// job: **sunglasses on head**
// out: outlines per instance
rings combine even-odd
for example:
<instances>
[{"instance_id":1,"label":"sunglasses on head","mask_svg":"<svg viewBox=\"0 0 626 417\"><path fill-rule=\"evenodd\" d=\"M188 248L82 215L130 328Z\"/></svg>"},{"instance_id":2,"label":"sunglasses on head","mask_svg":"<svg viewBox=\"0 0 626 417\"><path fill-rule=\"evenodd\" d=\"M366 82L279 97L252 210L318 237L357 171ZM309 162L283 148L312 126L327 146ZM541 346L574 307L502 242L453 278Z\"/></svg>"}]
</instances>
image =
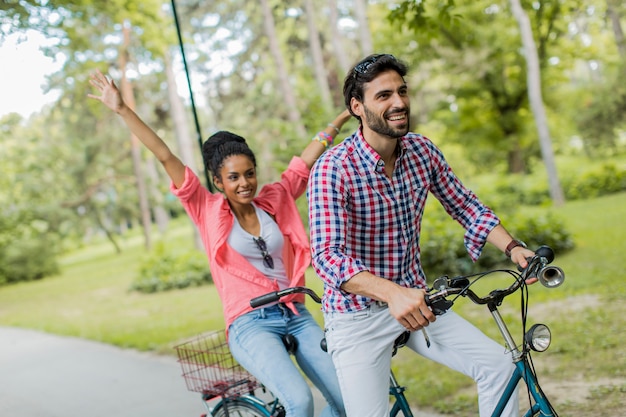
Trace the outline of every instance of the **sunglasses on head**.
<instances>
[{"instance_id":1,"label":"sunglasses on head","mask_svg":"<svg viewBox=\"0 0 626 417\"><path fill-rule=\"evenodd\" d=\"M363 75L367 73L371 67L373 65L381 59L386 58L396 61L396 59L393 55L389 54L376 54L364 60L357 64L354 68L353 77L356 78L357 74Z\"/></svg>"}]
</instances>

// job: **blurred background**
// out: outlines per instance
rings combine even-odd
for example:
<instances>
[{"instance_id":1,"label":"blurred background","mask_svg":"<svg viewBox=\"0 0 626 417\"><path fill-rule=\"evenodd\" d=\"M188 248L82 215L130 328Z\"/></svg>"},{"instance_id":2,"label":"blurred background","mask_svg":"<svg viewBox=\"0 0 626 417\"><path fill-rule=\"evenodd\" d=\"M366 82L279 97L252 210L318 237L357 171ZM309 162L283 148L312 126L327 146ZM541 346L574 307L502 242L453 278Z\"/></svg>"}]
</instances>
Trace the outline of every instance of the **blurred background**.
<instances>
[{"instance_id":1,"label":"blurred background","mask_svg":"<svg viewBox=\"0 0 626 417\"><path fill-rule=\"evenodd\" d=\"M392 53L410 65L407 81L412 101L411 128L437 143L460 178L499 214L508 230L531 246L551 245L568 278L564 286L548 295L535 289L543 314L556 321L557 347L549 361L548 380L565 389L560 401L572 415L621 415L626 408L623 393L626 389L623 330L626 314L623 262L626 206L626 4L619 0L235 0L213 1L181 0L2 0L0 12L0 324L84 338L135 349L171 354L173 345L200 332L223 327L221 308L197 233L168 189L170 183L155 159L127 131L118 117L96 100L87 99L89 74L97 69L114 79L131 105L214 193L202 164L199 145L216 130L231 130L245 137L257 156L260 183L276 180L293 155L299 154L313 135L343 109L342 80L351 66L370 53ZM431 198L422 230L422 260L429 279L503 265L503 255L487 247L478 264L470 263L463 246L462 231ZM464 391L472 383L433 365L402 358L402 381L412 385L418 406L432 406L436 396L438 411L477 413ZM297 200L304 223L308 224L305 196ZM339 141L358 127L354 119L343 128ZM309 269L309 285L319 291L321 284Z\"/></svg>"}]
</instances>

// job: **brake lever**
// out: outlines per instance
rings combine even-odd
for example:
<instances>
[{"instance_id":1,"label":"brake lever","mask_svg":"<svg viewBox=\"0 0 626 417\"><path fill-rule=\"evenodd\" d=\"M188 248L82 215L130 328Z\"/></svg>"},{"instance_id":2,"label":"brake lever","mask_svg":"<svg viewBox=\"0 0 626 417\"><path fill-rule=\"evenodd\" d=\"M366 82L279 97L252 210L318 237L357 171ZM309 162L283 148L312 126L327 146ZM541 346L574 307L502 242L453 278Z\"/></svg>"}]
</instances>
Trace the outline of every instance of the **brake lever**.
<instances>
[{"instance_id":1,"label":"brake lever","mask_svg":"<svg viewBox=\"0 0 626 417\"><path fill-rule=\"evenodd\" d=\"M432 312L436 315L441 315L448 311L453 305L453 301L449 300L445 298L440 298L434 301L431 301L426 294L426 301L430 308Z\"/></svg>"}]
</instances>

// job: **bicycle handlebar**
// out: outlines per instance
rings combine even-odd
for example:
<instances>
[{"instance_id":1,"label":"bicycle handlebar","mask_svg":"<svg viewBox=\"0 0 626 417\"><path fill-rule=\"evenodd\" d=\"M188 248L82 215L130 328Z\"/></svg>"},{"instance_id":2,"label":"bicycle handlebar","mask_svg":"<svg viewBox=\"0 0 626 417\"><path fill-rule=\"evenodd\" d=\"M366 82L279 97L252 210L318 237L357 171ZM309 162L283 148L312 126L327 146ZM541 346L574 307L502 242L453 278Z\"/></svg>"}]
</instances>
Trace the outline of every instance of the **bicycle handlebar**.
<instances>
[{"instance_id":1,"label":"bicycle handlebar","mask_svg":"<svg viewBox=\"0 0 626 417\"><path fill-rule=\"evenodd\" d=\"M440 315L452 307L453 301L446 299L450 296L457 295L467 297L477 304L493 304L497 305L507 296L515 292L530 278L537 278L545 287L552 288L559 286L564 281L565 276L561 268L547 265L554 260L554 252L547 246L540 246L533 257L527 259L528 265L524 268L518 268L519 273L512 270L494 270L474 275L483 275L500 271L509 272L517 277L515 281L509 288L492 290L486 297L479 297L470 287L474 281L470 282L469 275L450 278L446 276L438 278L431 289L426 292L425 299L426 303L436 315ZM320 298L311 288L301 287L292 287L269 293L253 298L250 302L251 307L256 308L279 301L282 297L298 293L309 295L316 303L322 303Z\"/></svg>"},{"instance_id":2,"label":"bicycle handlebar","mask_svg":"<svg viewBox=\"0 0 626 417\"><path fill-rule=\"evenodd\" d=\"M285 289L273 292L251 299L250 302L251 307L255 308L279 301L282 297L293 294L298 293L303 293L310 296L316 303L321 303L320 297L312 290L306 287L291 287Z\"/></svg>"},{"instance_id":3,"label":"bicycle handlebar","mask_svg":"<svg viewBox=\"0 0 626 417\"><path fill-rule=\"evenodd\" d=\"M477 304L493 304L497 305L507 296L518 290L529 278L537 278L545 287L552 288L561 285L565 278L564 272L559 267L547 265L554 259L554 252L547 246L542 246L535 251L535 256L527 259L528 265L524 268L518 268L519 273L515 273L517 279L509 288L492 290L487 296L481 297L470 289L471 284L467 276L460 276L452 278L442 277L436 280L433 287L430 291L435 291L434 293L425 295L425 301L437 316L452 308L453 302L446 298L453 295L460 295L468 298ZM491 272L498 272L494 270L482 274L483 276ZM504 271L514 273L510 269Z\"/></svg>"}]
</instances>

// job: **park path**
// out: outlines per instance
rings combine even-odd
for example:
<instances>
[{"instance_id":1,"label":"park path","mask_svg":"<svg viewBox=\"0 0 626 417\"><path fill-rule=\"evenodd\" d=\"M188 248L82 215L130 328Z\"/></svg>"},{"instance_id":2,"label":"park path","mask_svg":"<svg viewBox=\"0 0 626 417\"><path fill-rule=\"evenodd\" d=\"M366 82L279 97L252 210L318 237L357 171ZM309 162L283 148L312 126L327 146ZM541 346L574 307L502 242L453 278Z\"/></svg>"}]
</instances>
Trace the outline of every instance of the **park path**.
<instances>
[{"instance_id":1,"label":"park path","mask_svg":"<svg viewBox=\"0 0 626 417\"><path fill-rule=\"evenodd\" d=\"M187 391L175 358L122 349L104 344L75 338L58 336L36 331L0 326L0 416L39 417L76 417L80 416L101 417L135 417L139 416L162 417L183 416L198 417L205 411L198 394Z\"/></svg>"},{"instance_id":2,"label":"park path","mask_svg":"<svg viewBox=\"0 0 626 417\"><path fill-rule=\"evenodd\" d=\"M55 335L33 330L0 326L0 416L44 417L135 417L139 416L154 417L197 417L206 412L198 393L187 391L179 366L174 357L136 351L78 338ZM314 387L316 417L326 401ZM441 417L434 414L413 411L417 417Z\"/></svg>"}]
</instances>

